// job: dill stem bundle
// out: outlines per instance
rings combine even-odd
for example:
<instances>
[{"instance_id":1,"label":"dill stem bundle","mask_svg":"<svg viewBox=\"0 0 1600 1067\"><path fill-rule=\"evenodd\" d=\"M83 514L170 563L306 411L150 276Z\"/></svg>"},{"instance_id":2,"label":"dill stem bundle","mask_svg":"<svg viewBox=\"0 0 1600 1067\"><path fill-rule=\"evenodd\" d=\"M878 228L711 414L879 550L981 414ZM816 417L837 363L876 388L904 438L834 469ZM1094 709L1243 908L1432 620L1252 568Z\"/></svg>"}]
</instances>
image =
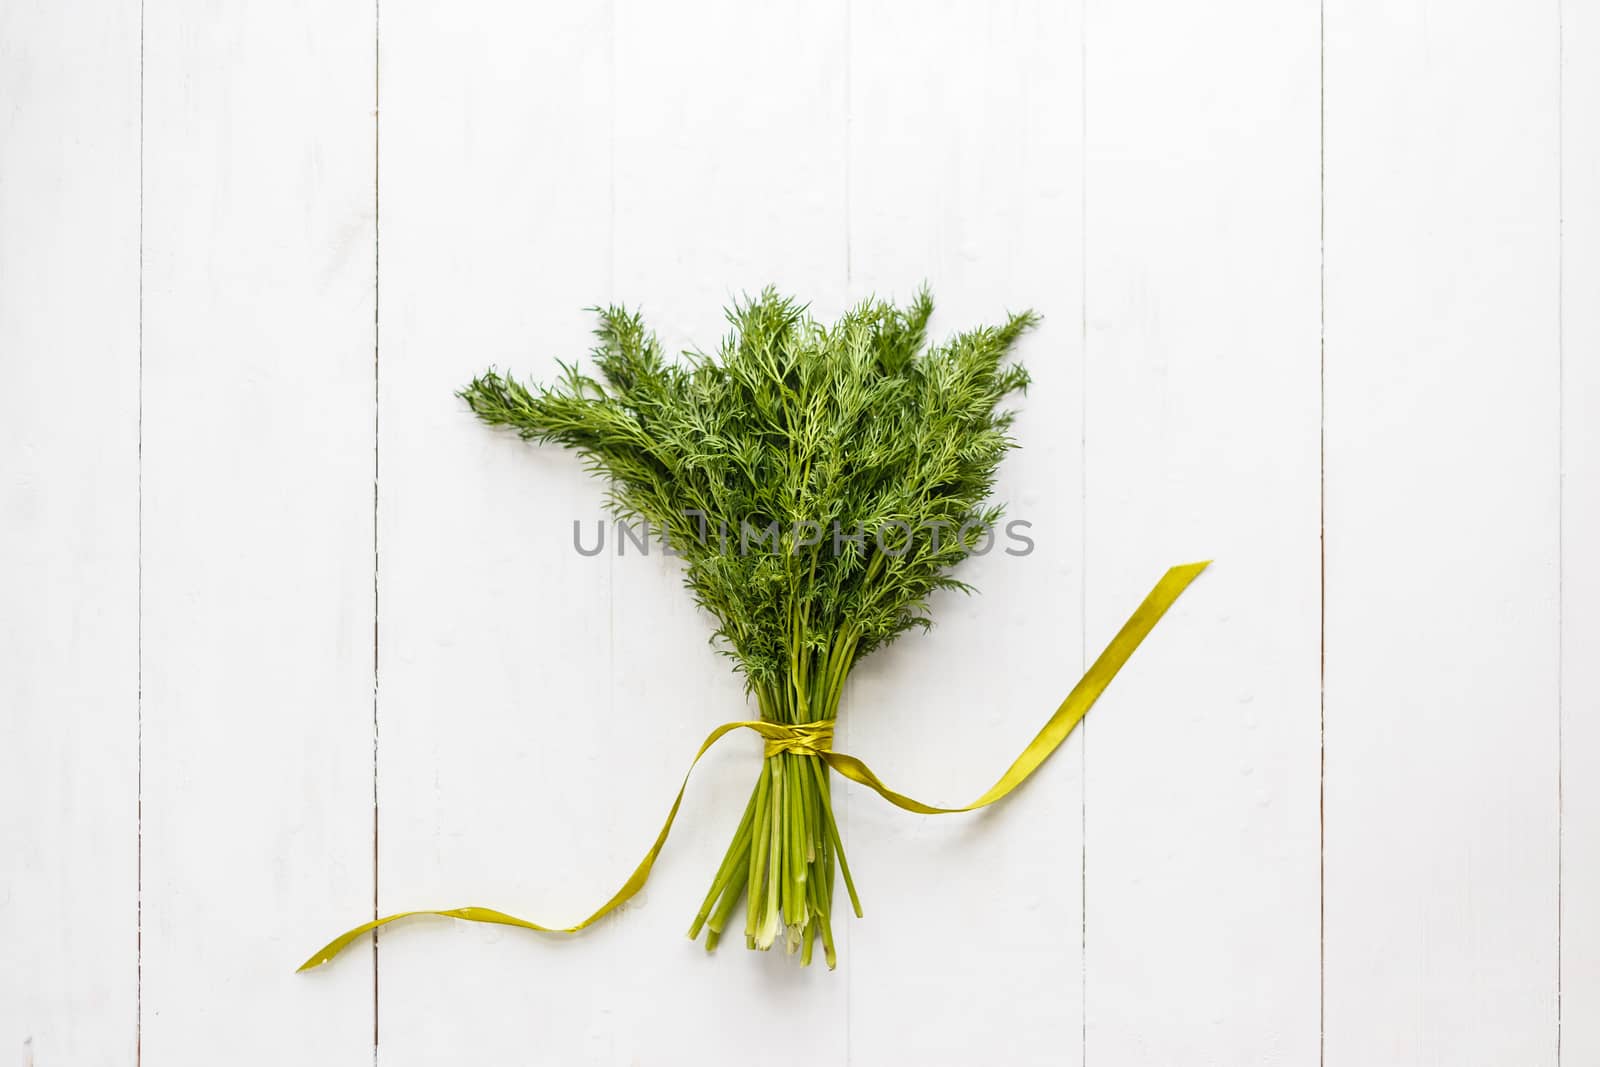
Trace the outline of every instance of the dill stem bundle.
<instances>
[{"instance_id":1,"label":"dill stem bundle","mask_svg":"<svg viewBox=\"0 0 1600 1067\"><path fill-rule=\"evenodd\" d=\"M567 363L555 385L532 387L490 369L460 393L483 421L577 450L608 485L608 505L619 519L641 522L683 558L685 586L717 623L713 641L743 676L764 720L791 726L815 743L769 744L753 793L689 932L713 950L744 900L746 946L766 950L779 943L808 965L819 939L829 968L837 964L831 921L836 866L858 917L862 911L833 813L828 770L814 752L828 746L846 678L856 662L911 629L930 626L929 599L937 589L968 589L948 573L991 534L1001 510L988 502L998 462L1014 444L1004 398L1027 387L1028 375L1005 357L1034 319L1026 312L929 346L926 335L933 302L925 290L904 307L867 299L830 326L816 322L799 303L769 290L727 309L732 330L715 353L668 360L640 317L621 308L599 309L594 377Z\"/></svg>"},{"instance_id":2,"label":"dill stem bundle","mask_svg":"<svg viewBox=\"0 0 1600 1067\"><path fill-rule=\"evenodd\" d=\"M836 859L857 916L861 910L832 811L829 777L817 756L781 751L765 758L754 792L723 861L688 933L692 940L705 928L707 951L714 950L734 909L748 889L748 903L745 933L747 948L769 949L782 931L786 950L799 953L802 964L809 964L819 935L828 967L835 967L837 960L830 921ZM764 720L798 724L834 719L848 663L847 654L823 658L811 704L782 697L807 691L803 683L776 695L760 690L756 693Z\"/></svg>"}]
</instances>

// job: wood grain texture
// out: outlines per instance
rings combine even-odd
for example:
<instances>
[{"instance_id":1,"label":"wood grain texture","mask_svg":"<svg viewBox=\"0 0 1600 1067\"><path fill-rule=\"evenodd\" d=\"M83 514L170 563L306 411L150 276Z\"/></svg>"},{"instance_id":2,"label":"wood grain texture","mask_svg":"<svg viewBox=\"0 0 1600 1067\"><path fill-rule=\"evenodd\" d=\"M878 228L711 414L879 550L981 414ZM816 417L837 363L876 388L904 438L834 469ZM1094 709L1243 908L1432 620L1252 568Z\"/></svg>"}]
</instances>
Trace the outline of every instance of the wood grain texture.
<instances>
[{"instance_id":1,"label":"wood grain texture","mask_svg":"<svg viewBox=\"0 0 1600 1067\"><path fill-rule=\"evenodd\" d=\"M106 4L89 28L67 7L39 4L0 5L0 421L0 1043L0 1060L13 1063L130 1063L135 1053L137 1020L138 472L139 11L137 3Z\"/></svg>"},{"instance_id":2,"label":"wood grain texture","mask_svg":"<svg viewBox=\"0 0 1600 1067\"><path fill-rule=\"evenodd\" d=\"M225 3L205 9L145 6L145 175L143 535L143 1063L323 1064L359 1063L370 1056L373 1000L370 966L360 960L306 978L293 968L335 924L369 913L372 901L373 23L370 7Z\"/></svg>"},{"instance_id":3,"label":"wood grain texture","mask_svg":"<svg viewBox=\"0 0 1600 1067\"><path fill-rule=\"evenodd\" d=\"M1081 475L1078 91L1079 20L1076 5L854 4L851 25L850 292L905 298L925 279L936 298L935 339L1031 306L1044 321L1018 348L1036 383L1017 401L1019 450L1003 460L997 495L1034 544L1031 554L1001 529L991 550L962 569L977 594L937 596L931 633L909 635L860 667L841 708L842 748L867 760L897 788L939 805L967 803L1000 776L1076 680L1080 645ZM1081 1030L1080 859L1081 750L1071 741L1019 794L978 815L915 817L862 789L847 790L848 844L867 917L854 923L850 959L850 1062L1076 1064Z\"/></svg>"},{"instance_id":4,"label":"wood grain texture","mask_svg":"<svg viewBox=\"0 0 1600 1067\"><path fill-rule=\"evenodd\" d=\"M1166 565L1214 559L1086 723L1085 849L1086 1063L1315 1064L1318 1052L1319 499L1317 5L1261 1L1218 9L1156 1L1089 4L1087 20L1085 241L1086 635L1091 656Z\"/></svg>"},{"instance_id":5,"label":"wood grain texture","mask_svg":"<svg viewBox=\"0 0 1600 1067\"><path fill-rule=\"evenodd\" d=\"M1340 3L1327 5L1326 572L1326 1061L1329 1066L1418 1063L1543 1065L1555 1063L1557 994L1558 524L1558 27L1555 8L1481 2L1443 10L1424 3Z\"/></svg>"},{"instance_id":6,"label":"wood grain texture","mask_svg":"<svg viewBox=\"0 0 1600 1067\"><path fill-rule=\"evenodd\" d=\"M1562 750L1561 1017L1561 1064L1600 1063L1600 654L1600 557L1594 549L1600 542L1600 301L1600 123L1600 13L1593 4L1562 4L1562 152L1561 329L1562 352L1561 711Z\"/></svg>"}]
</instances>

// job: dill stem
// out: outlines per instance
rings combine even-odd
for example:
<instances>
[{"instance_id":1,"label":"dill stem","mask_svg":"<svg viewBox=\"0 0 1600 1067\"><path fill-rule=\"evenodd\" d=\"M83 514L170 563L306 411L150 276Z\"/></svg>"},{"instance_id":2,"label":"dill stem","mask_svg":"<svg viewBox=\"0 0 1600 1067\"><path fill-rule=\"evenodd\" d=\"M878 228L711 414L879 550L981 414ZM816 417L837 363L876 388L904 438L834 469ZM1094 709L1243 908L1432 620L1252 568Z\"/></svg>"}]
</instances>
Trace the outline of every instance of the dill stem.
<instances>
[{"instance_id":1,"label":"dill stem","mask_svg":"<svg viewBox=\"0 0 1600 1067\"><path fill-rule=\"evenodd\" d=\"M757 947L764 949L770 948L776 936L776 929L781 920L780 894L786 858L786 850L781 837L784 806L784 784L778 756L768 758L769 776L771 780L770 814L770 839L766 869L766 903L762 926L757 933Z\"/></svg>"},{"instance_id":2,"label":"dill stem","mask_svg":"<svg viewBox=\"0 0 1600 1067\"><path fill-rule=\"evenodd\" d=\"M696 938L701 928L717 901L718 897L724 893L736 870L745 863L751 843L750 829L753 818L757 793L753 790L751 796L728 850L698 913L688 933L690 939Z\"/></svg>"},{"instance_id":3,"label":"dill stem","mask_svg":"<svg viewBox=\"0 0 1600 1067\"><path fill-rule=\"evenodd\" d=\"M820 903L818 910L818 919L825 960L830 970L837 966L837 958L832 936L830 917L834 882L834 865L831 844L824 834L820 847L820 865L822 872L821 884L815 887L814 891ZM821 795L819 786L819 801Z\"/></svg>"},{"instance_id":4,"label":"dill stem","mask_svg":"<svg viewBox=\"0 0 1600 1067\"><path fill-rule=\"evenodd\" d=\"M747 913L746 937L753 942L763 920L765 896L758 893L758 888L765 885L765 867L769 842L767 830L771 790L770 781L770 763L764 760L757 786L755 808L751 830L752 840L747 887L749 898Z\"/></svg>"},{"instance_id":5,"label":"dill stem","mask_svg":"<svg viewBox=\"0 0 1600 1067\"><path fill-rule=\"evenodd\" d=\"M748 878L748 867L742 864L736 864L721 899L707 924L706 951L709 952L715 949L728 919L741 898ZM745 849L750 848L750 836L747 832L745 839Z\"/></svg>"},{"instance_id":6,"label":"dill stem","mask_svg":"<svg viewBox=\"0 0 1600 1067\"><path fill-rule=\"evenodd\" d=\"M822 801L825 825L856 916L860 918L863 914L834 817L829 796L829 783L819 762L814 768Z\"/></svg>"},{"instance_id":7,"label":"dill stem","mask_svg":"<svg viewBox=\"0 0 1600 1067\"><path fill-rule=\"evenodd\" d=\"M802 758L791 753L781 755L785 775L787 804L785 834L788 851L788 878L785 885L785 922L792 928L805 922L807 908L805 885L807 878L807 864L803 839L804 829L803 799L796 761Z\"/></svg>"},{"instance_id":8,"label":"dill stem","mask_svg":"<svg viewBox=\"0 0 1600 1067\"><path fill-rule=\"evenodd\" d=\"M796 779L801 800L799 807L801 819L799 834L804 847L804 857L807 864L811 864L816 859L816 840L815 836L817 804L812 774L799 761L813 761L817 757L796 755Z\"/></svg>"}]
</instances>

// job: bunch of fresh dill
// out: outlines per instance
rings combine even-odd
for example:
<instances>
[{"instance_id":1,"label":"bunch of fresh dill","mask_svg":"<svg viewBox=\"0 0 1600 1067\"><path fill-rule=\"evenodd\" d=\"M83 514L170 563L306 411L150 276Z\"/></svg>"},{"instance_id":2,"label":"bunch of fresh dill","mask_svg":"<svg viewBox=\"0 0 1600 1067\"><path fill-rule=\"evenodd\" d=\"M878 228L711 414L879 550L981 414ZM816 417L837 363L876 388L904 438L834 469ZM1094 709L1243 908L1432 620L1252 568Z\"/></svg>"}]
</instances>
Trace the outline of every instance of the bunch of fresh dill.
<instances>
[{"instance_id":1,"label":"bunch of fresh dill","mask_svg":"<svg viewBox=\"0 0 1600 1067\"><path fill-rule=\"evenodd\" d=\"M968 588L948 574L989 533L1001 510L988 502L999 461L1014 444L1004 398L1028 385L1028 373L1004 358L1035 317L1026 312L930 346L925 335L933 303L925 289L905 308L870 299L829 327L812 319L804 306L769 289L728 309L732 329L715 355L690 353L670 361L638 315L613 306L599 312L594 378L570 364L554 386L528 386L489 370L460 393L482 420L577 450L609 484L608 504L620 519L647 525L684 558L686 587L717 622L716 636L770 722L801 724L834 720L845 679L855 662L911 628L929 625L929 595L939 588ZM836 861L858 916L861 911L831 810L828 772L816 756L785 750L767 758L738 830L689 935L707 927L707 949L714 948L734 908L747 895L746 944L766 950L780 939L807 964L819 935L830 968L836 961L830 918Z\"/></svg>"}]
</instances>

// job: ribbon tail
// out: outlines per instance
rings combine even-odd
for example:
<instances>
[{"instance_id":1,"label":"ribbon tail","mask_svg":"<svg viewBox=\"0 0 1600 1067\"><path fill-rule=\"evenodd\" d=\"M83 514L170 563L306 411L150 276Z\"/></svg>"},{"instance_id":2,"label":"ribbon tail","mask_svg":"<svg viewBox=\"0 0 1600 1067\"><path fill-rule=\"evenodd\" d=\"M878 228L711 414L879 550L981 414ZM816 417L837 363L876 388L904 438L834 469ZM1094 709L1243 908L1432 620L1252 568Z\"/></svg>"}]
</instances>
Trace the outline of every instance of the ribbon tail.
<instances>
[{"instance_id":1,"label":"ribbon tail","mask_svg":"<svg viewBox=\"0 0 1600 1067\"><path fill-rule=\"evenodd\" d=\"M404 911L367 922L344 933L319 950L297 968L297 973L311 969L329 961L351 944L367 933L392 922L414 916L427 915L506 925L547 932L562 932L491 909L471 906L453 909Z\"/></svg>"},{"instance_id":2,"label":"ribbon tail","mask_svg":"<svg viewBox=\"0 0 1600 1067\"><path fill-rule=\"evenodd\" d=\"M405 911L367 922L338 936L304 962L296 971L303 972L325 964L365 934L389 923L413 916L426 915L511 926L547 933L574 934L590 926L633 896L643 887L668 837L683 800L690 777L699 760L724 736L738 729L752 729L765 735L773 729L770 723L742 722L723 723L709 734L692 760L663 825L654 842L634 871L610 899L593 913L575 925L564 927L550 927L492 909L472 906L452 909Z\"/></svg>"},{"instance_id":3,"label":"ribbon tail","mask_svg":"<svg viewBox=\"0 0 1600 1067\"><path fill-rule=\"evenodd\" d=\"M892 790L861 760L840 752L821 752L821 758L837 773L868 788L901 809L921 814L966 813L992 804L1017 788L1052 754L1079 723L1135 651L1176 600L1209 564L1210 560L1169 568L1041 729L1001 778L976 800L964 806L949 808L929 805Z\"/></svg>"}]
</instances>

